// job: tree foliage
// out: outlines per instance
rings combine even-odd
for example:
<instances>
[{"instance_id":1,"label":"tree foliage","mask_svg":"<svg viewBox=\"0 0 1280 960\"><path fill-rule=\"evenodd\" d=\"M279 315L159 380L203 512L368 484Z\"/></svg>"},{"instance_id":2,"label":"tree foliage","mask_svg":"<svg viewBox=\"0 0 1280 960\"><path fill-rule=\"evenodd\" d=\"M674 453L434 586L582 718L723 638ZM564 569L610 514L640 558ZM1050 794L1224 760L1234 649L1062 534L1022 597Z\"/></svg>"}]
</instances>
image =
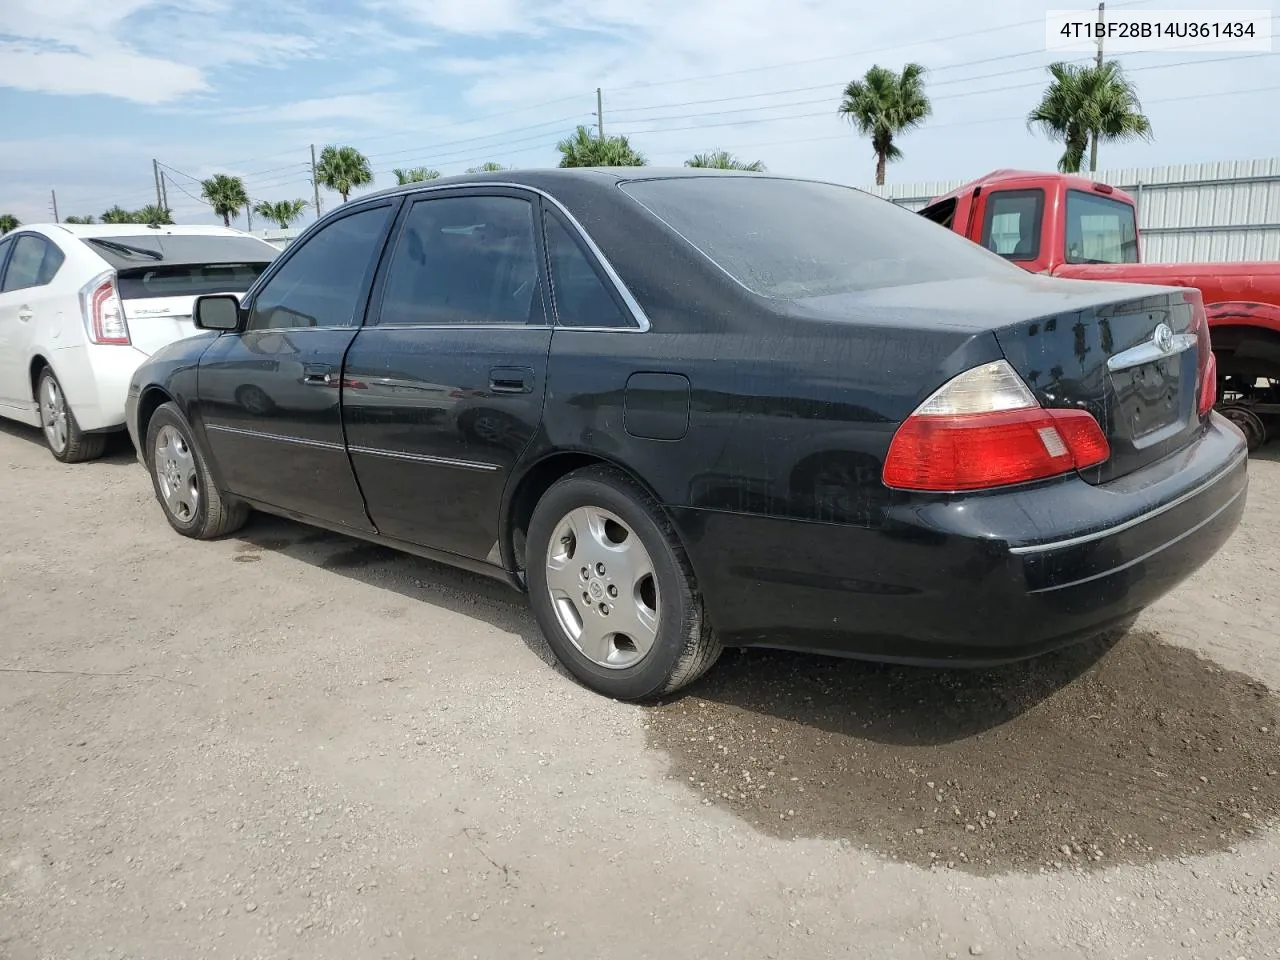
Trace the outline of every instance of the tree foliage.
<instances>
[{"instance_id":1,"label":"tree foliage","mask_svg":"<svg viewBox=\"0 0 1280 960\"><path fill-rule=\"evenodd\" d=\"M276 222L281 229L286 229L299 218L310 204L304 199L294 199L271 202L265 201L260 202L254 206L253 211L266 220Z\"/></svg>"},{"instance_id":2,"label":"tree foliage","mask_svg":"<svg viewBox=\"0 0 1280 960\"><path fill-rule=\"evenodd\" d=\"M17 229L21 226L20 220L12 214L0 214L0 235L5 234Z\"/></svg>"},{"instance_id":3,"label":"tree foliage","mask_svg":"<svg viewBox=\"0 0 1280 960\"><path fill-rule=\"evenodd\" d=\"M149 204L134 212L134 222L145 224L170 225L174 223L170 210L155 204Z\"/></svg>"},{"instance_id":4,"label":"tree foliage","mask_svg":"<svg viewBox=\"0 0 1280 960\"><path fill-rule=\"evenodd\" d=\"M579 125L573 135L558 142L557 149L561 154L560 167L626 166L644 166L647 162L644 155L632 148L626 136L607 136L602 138L593 136L588 126Z\"/></svg>"},{"instance_id":5,"label":"tree foliage","mask_svg":"<svg viewBox=\"0 0 1280 960\"><path fill-rule=\"evenodd\" d=\"M95 223L95 217L91 215L81 216L72 215L63 218L63 222L69 224L76 224L85 225Z\"/></svg>"},{"instance_id":6,"label":"tree foliage","mask_svg":"<svg viewBox=\"0 0 1280 960\"><path fill-rule=\"evenodd\" d=\"M216 214L222 216L225 226L229 227L232 218L238 217L240 212L249 205L249 198L241 178L226 174L216 174L201 182L202 197L210 204Z\"/></svg>"},{"instance_id":7,"label":"tree foliage","mask_svg":"<svg viewBox=\"0 0 1280 960\"><path fill-rule=\"evenodd\" d=\"M922 125L933 111L924 89L924 68L916 63L907 63L901 73L874 64L860 80L851 81L844 89L838 113L848 119L861 134L870 138L876 159L876 185L884 184L887 163L904 156L895 141L901 135Z\"/></svg>"},{"instance_id":8,"label":"tree foliage","mask_svg":"<svg viewBox=\"0 0 1280 960\"><path fill-rule=\"evenodd\" d=\"M1076 65L1060 62L1049 65L1050 82L1037 106L1028 114L1028 128L1037 128L1050 139L1063 143L1065 149L1058 162L1059 172L1078 173L1082 168L1086 151L1090 153L1089 170L1096 170L1098 144L1103 141L1112 142L1152 138L1152 125L1144 114L1134 86L1117 62L1106 62L1101 65Z\"/></svg>"},{"instance_id":9,"label":"tree foliage","mask_svg":"<svg viewBox=\"0 0 1280 960\"><path fill-rule=\"evenodd\" d=\"M764 164L758 160L749 162L739 159L729 151L716 149L707 153L697 154L685 162L685 167L766 172Z\"/></svg>"},{"instance_id":10,"label":"tree foliage","mask_svg":"<svg viewBox=\"0 0 1280 960\"><path fill-rule=\"evenodd\" d=\"M317 167L317 179L321 185L340 194L344 204L352 191L369 184L374 180L368 159L354 147L329 145L323 148Z\"/></svg>"},{"instance_id":11,"label":"tree foliage","mask_svg":"<svg viewBox=\"0 0 1280 960\"><path fill-rule=\"evenodd\" d=\"M407 169L396 168L392 172L399 185L432 180L439 178L441 174L438 170L422 167Z\"/></svg>"},{"instance_id":12,"label":"tree foliage","mask_svg":"<svg viewBox=\"0 0 1280 960\"><path fill-rule=\"evenodd\" d=\"M495 161L489 161L480 165L467 168L466 173L471 174L491 172L499 172L511 169Z\"/></svg>"}]
</instances>

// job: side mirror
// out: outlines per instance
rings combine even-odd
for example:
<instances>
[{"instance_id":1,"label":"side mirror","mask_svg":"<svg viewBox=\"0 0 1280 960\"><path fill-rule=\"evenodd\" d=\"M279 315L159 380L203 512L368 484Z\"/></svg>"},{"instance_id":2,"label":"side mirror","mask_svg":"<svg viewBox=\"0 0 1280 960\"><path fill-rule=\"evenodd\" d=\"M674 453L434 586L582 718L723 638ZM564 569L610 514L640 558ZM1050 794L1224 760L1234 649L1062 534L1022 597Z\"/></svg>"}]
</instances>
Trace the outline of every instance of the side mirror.
<instances>
[{"instance_id":1,"label":"side mirror","mask_svg":"<svg viewBox=\"0 0 1280 960\"><path fill-rule=\"evenodd\" d=\"M238 330L240 323L240 303L237 296L226 294L199 296L193 305L193 321L196 329L219 331L223 332Z\"/></svg>"}]
</instances>

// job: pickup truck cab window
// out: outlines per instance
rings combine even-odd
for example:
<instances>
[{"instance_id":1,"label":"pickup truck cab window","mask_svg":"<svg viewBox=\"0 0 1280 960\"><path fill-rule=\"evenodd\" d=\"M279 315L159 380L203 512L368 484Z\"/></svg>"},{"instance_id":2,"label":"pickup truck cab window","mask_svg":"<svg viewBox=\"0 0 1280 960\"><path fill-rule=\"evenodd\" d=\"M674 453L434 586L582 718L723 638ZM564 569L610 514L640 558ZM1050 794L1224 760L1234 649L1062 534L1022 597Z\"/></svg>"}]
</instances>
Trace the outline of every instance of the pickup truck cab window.
<instances>
[{"instance_id":1,"label":"pickup truck cab window","mask_svg":"<svg viewBox=\"0 0 1280 960\"><path fill-rule=\"evenodd\" d=\"M1044 206L1044 191L1039 189L995 191L987 197L983 227L982 245L1001 256L1014 261L1035 260L1039 254L1041 230Z\"/></svg>"},{"instance_id":2,"label":"pickup truck cab window","mask_svg":"<svg viewBox=\"0 0 1280 960\"><path fill-rule=\"evenodd\" d=\"M1138 263L1136 214L1134 207L1121 201L1070 189L1066 195L1065 255L1067 263Z\"/></svg>"}]
</instances>

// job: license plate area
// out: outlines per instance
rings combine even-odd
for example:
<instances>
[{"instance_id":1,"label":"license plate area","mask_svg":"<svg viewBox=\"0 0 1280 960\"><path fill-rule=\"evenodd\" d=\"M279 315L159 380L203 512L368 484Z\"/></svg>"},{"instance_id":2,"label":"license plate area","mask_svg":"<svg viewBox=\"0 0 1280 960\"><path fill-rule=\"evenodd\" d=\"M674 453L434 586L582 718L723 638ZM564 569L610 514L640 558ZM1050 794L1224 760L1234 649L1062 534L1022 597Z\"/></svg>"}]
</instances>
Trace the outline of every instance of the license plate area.
<instances>
[{"instance_id":1,"label":"license plate area","mask_svg":"<svg viewBox=\"0 0 1280 960\"><path fill-rule=\"evenodd\" d=\"M1179 428L1184 418L1181 399L1185 394L1183 355L1172 355L1110 374L1117 406L1116 425L1122 427L1122 432L1138 447L1165 437L1171 428Z\"/></svg>"}]
</instances>

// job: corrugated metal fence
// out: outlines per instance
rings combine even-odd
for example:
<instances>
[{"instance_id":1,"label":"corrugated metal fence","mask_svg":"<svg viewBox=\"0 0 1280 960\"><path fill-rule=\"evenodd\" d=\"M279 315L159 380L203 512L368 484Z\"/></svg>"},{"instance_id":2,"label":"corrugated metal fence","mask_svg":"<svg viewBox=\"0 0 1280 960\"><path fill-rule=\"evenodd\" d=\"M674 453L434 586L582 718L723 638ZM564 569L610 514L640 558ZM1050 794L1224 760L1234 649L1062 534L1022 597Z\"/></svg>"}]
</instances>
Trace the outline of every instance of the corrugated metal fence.
<instances>
[{"instance_id":1,"label":"corrugated metal fence","mask_svg":"<svg viewBox=\"0 0 1280 960\"><path fill-rule=\"evenodd\" d=\"M1137 200L1143 259L1149 262L1214 262L1280 260L1280 158L1273 158L1097 172L1093 178L1123 189ZM865 189L916 211L924 207L930 200L963 185L965 180L872 186Z\"/></svg>"}]
</instances>

